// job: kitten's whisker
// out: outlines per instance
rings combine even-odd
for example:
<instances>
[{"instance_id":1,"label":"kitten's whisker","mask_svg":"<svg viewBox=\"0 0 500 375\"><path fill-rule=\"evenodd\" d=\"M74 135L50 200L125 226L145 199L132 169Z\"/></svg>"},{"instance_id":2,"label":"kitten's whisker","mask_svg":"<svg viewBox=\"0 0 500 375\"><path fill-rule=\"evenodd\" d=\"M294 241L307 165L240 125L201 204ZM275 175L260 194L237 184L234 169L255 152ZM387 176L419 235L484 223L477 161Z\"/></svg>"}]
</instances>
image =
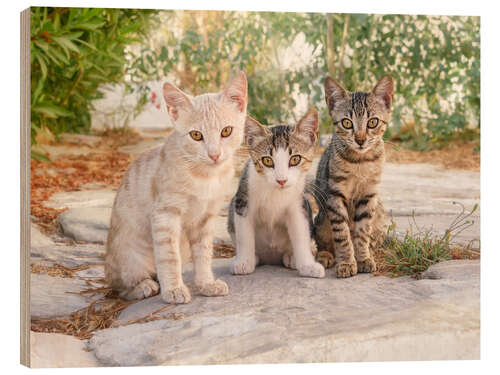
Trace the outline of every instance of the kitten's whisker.
<instances>
[{"instance_id":1,"label":"kitten's whisker","mask_svg":"<svg viewBox=\"0 0 500 375\"><path fill-rule=\"evenodd\" d=\"M327 198L325 193L321 191L321 189L312 183L310 183L309 182L308 187L312 189L311 193L316 193L315 197L320 198L324 201L326 201L326 197Z\"/></svg>"},{"instance_id":2,"label":"kitten's whisker","mask_svg":"<svg viewBox=\"0 0 500 375\"><path fill-rule=\"evenodd\" d=\"M316 200L316 201L323 211L324 210L326 209L326 202L327 198L325 193L317 186L312 182L308 182L307 181L306 186L310 188L312 190L306 191L309 192Z\"/></svg>"},{"instance_id":3,"label":"kitten's whisker","mask_svg":"<svg viewBox=\"0 0 500 375\"><path fill-rule=\"evenodd\" d=\"M320 194L322 198L326 201L327 196L322 190L319 186L318 186L312 181L308 181L307 184L308 187L310 187Z\"/></svg>"}]
</instances>

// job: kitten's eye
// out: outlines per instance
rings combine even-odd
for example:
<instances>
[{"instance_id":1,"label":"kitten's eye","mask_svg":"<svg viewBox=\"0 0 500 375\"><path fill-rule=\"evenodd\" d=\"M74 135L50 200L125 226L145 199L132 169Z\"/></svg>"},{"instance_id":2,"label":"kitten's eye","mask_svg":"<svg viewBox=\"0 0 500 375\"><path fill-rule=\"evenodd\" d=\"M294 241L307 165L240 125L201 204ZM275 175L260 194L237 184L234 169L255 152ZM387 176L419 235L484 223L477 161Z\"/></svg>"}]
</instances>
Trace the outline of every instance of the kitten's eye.
<instances>
[{"instance_id":1,"label":"kitten's eye","mask_svg":"<svg viewBox=\"0 0 500 375\"><path fill-rule=\"evenodd\" d=\"M262 163L267 167L273 167L274 165L273 159L269 157L266 156L262 158Z\"/></svg>"},{"instance_id":2,"label":"kitten's eye","mask_svg":"<svg viewBox=\"0 0 500 375\"><path fill-rule=\"evenodd\" d=\"M295 155L291 157L289 161L289 166L296 166L300 163L301 159L301 156L299 155Z\"/></svg>"},{"instance_id":3,"label":"kitten's eye","mask_svg":"<svg viewBox=\"0 0 500 375\"><path fill-rule=\"evenodd\" d=\"M233 128L234 127L228 126L224 128L223 128L221 132L221 136L223 137L227 137L231 135Z\"/></svg>"},{"instance_id":4,"label":"kitten's eye","mask_svg":"<svg viewBox=\"0 0 500 375\"><path fill-rule=\"evenodd\" d=\"M374 128L378 125L379 121L379 119L374 117L375 118L371 118L368 122L367 126L370 128Z\"/></svg>"},{"instance_id":5,"label":"kitten's eye","mask_svg":"<svg viewBox=\"0 0 500 375\"><path fill-rule=\"evenodd\" d=\"M203 136L201 132L194 130L192 131L189 132L189 133L193 140L197 141L201 141L203 138Z\"/></svg>"},{"instance_id":6,"label":"kitten's eye","mask_svg":"<svg viewBox=\"0 0 500 375\"><path fill-rule=\"evenodd\" d=\"M347 129L351 129L353 125L352 121L346 118L345 118L343 119L342 119L341 123L343 127Z\"/></svg>"}]
</instances>

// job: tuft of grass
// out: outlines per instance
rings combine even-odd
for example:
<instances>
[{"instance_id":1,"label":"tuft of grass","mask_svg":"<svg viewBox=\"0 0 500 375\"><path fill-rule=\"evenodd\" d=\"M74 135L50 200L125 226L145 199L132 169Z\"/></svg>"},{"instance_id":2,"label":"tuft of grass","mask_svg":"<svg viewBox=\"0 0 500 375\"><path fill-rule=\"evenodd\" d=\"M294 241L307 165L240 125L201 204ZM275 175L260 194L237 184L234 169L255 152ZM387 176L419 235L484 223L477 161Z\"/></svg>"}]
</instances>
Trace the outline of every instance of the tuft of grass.
<instances>
[{"instance_id":1,"label":"tuft of grass","mask_svg":"<svg viewBox=\"0 0 500 375\"><path fill-rule=\"evenodd\" d=\"M466 212L465 207L460 204L462 210L454 219L449 226L441 236L435 234L430 230L421 230L416 223L414 215L412 216L415 227L411 226L406 231L405 235L401 238L396 235L396 226L393 221L389 227L386 240L376 256L379 267L380 273L387 273L393 277L407 275L417 277L432 265L442 261L454 259L475 259L479 257L479 252L470 249L471 243L464 247L461 247L453 244L453 239L464 230L474 224L474 220L469 220L478 207L477 203L470 212ZM455 205L460 203L453 202Z\"/></svg>"},{"instance_id":2,"label":"tuft of grass","mask_svg":"<svg viewBox=\"0 0 500 375\"><path fill-rule=\"evenodd\" d=\"M423 272L432 264L442 261L452 259L450 252L448 241L437 239L429 232L421 234L408 233L402 239L390 238L384 245L382 250L384 255L384 269L392 276L415 275Z\"/></svg>"}]
</instances>

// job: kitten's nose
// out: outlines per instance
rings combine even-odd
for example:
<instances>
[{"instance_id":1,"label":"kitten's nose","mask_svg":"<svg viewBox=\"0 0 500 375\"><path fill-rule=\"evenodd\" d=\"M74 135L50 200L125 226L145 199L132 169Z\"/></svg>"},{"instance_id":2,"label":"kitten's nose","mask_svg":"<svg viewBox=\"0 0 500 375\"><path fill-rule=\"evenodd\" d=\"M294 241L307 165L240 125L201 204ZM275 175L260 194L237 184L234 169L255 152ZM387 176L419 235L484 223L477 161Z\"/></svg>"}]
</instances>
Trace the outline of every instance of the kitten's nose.
<instances>
[{"instance_id":1,"label":"kitten's nose","mask_svg":"<svg viewBox=\"0 0 500 375\"><path fill-rule=\"evenodd\" d=\"M360 146L362 146L364 144L365 140L364 138L355 138L356 143Z\"/></svg>"},{"instance_id":2,"label":"kitten's nose","mask_svg":"<svg viewBox=\"0 0 500 375\"><path fill-rule=\"evenodd\" d=\"M209 154L208 156L215 162L217 161L220 156L220 152L219 154Z\"/></svg>"},{"instance_id":3,"label":"kitten's nose","mask_svg":"<svg viewBox=\"0 0 500 375\"><path fill-rule=\"evenodd\" d=\"M278 180L277 178L276 182L282 186L284 186L286 184L287 180L288 179Z\"/></svg>"}]
</instances>

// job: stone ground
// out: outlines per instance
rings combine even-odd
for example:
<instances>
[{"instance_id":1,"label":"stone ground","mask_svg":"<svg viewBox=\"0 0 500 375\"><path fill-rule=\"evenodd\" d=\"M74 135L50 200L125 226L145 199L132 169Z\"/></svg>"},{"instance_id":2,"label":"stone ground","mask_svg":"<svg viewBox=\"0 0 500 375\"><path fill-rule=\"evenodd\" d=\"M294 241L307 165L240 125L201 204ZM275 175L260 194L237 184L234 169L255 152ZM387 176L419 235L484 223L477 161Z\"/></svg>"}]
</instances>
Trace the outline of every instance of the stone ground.
<instances>
[{"instance_id":1,"label":"stone ground","mask_svg":"<svg viewBox=\"0 0 500 375\"><path fill-rule=\"evenodd\" d=\"M215 259L214 271L229 284L230 295L222 298L195 297L190 305L168 307L157 315L178 314L178 318L118 326L124 323L147 316L165 306L157 296L130 306L121 312L114 328L97 331L89 341L52 333L32 333L32 365L36 367L70 367L135 365L360 361L455 359L479 359L479 261L449 261L432 266L419 281L410 277L392 278L381 276L359 275L349 279L336 279L330 269L323 280L300 278L295 272L279 267L263 266L250 276L232 276L229 272L230 259ZM84 307L100 296L88 297L75 294L88 288L86 281L103 276L104 245L115 191L96 185L89 185L84 190L54 194L45 204L52 208L69 208L57 217L62 233L47 237L32 223L32 265L94 266L78 272L72 279L33 273L31 311L33 319L61 317ZM445 170L431 164L398 164L386 163L381 189L387 211L392 215L398 232L426 230L442 233L461 211L461 204L469 211L480 199L479 172ZM454 238L455 242L479 248L479 210L470 218L475 222ZM162 142L161 137L151 136L136 144L122 147L121 151L135 155ZM219 215L216 241L228 243L229 237L226 230L227 206ZM60 157L70 152L84 154L89 147L51 146L51 154ZM185 268L185 278L189 284L193 278L189 263ZM236 179L231 182L233 192L238 184Z\"/></svg>"},{"instance_id":2,"label":"stone ground","mask_svg":"<svg viewBox=\"0 0 500 375\"><path fill-rule=\"evenodd\" d=\"M324 362L469 359L479 359L479 261L449 261L430 268L421 280L404 277L396 279L363 275L347 279L334 279L331 268L324 280L297 277L296 272L281 267L263 266L250 276L232 276L229 271L230 259L216 259L214 265L216 275L229 283L230 295L222 298L195 297L190 305L174 307L170 310L182 313L186 316L179 320L164 320L97 331L88 344L100 363L109 366L127 365L194 364ZM120 320L126 321L148 315L164 305L157 296L131 306L121 314ZM192 278L192 272L186 270L188 286Z\"/></svg>"}]
</instances>

